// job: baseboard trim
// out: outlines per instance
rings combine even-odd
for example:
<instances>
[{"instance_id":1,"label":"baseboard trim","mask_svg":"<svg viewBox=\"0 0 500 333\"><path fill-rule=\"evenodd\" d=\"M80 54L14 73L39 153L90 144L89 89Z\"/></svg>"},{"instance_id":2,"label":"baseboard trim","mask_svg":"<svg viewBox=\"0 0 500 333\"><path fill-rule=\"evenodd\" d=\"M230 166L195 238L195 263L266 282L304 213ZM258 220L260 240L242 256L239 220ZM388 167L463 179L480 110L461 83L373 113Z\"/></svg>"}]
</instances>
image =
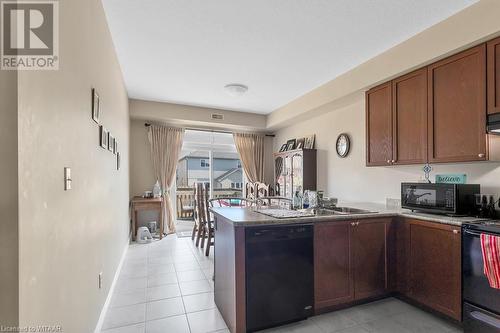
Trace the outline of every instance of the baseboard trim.
<instances>
[{"instance_id":1,"label":"baseboard trim","mask_svg":"<svg viewBox=\"0 0 500 333\"><path fill-rule=\"evenodd\" d=\"M94 333L100 333L104 322L104 319L108 310L111 300L113 293L115 287L123 265L129 247L130 241L130 239L129 239L123 251L123 253L116 271L105 302L101 311Z\"/></svg>"}]
</instances>

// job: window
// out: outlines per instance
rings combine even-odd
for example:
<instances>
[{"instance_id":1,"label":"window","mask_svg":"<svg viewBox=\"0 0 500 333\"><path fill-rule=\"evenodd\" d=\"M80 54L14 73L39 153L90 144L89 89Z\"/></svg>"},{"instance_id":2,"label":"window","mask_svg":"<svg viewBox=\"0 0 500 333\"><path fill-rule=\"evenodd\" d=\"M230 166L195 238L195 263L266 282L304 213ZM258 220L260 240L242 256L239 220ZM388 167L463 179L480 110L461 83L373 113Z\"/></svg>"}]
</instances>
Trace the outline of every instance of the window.
<instances>
[{"instance_id":1,"label":"window","mask_svg":"<svg viewBox=\"0 0 500 333\"><path fill-rule=\"evenodd\" d=\"M241 168L242 166L241 167L241 162L239 159L237 163L237 168Z\"/></svg>"},{"instance_id":2,"label":"window","mask_svg":"<svg viewBox=\"0 0 500 333\"><path fill-rule=\"evenodd\" d=\"M200 163L201 167L206 168L208 168L210 165L208 160L202 159L201 158Z\"/></svg>"},{"instance_id":3,"label":"window","mask_svg":"<svg viewBox=\"0 0 500 333\"><path fill-rule=\"evenodd\" d=\"M231 183L231 188L235 188L236 186L234 182Z\"/></svg>"}]
</instances>

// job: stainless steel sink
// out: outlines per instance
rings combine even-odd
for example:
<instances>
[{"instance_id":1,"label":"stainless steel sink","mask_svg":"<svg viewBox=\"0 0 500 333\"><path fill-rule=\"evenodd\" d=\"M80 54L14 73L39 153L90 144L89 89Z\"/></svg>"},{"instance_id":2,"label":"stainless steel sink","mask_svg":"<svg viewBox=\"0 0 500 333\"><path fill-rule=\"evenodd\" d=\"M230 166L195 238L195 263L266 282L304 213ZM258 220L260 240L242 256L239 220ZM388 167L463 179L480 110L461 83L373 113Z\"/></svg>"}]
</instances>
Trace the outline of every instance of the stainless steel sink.
<instances>
[{"instance_id":1,"label":"stainless steel sink","mask_svg":"<svg viewBox=\"0 0 500 333\"><path fill-rule=\"evenodd\" d=\"M377 213L373 211L356 208L348 207L332 207L330 209L338 213L347 215L348 214L364 214Z\"/></svg>"},{"instance_id":2,"label":"stainless steel sink","mask_svg":"<svg viewBox=\"0 0 500 333\"><path fill-rule=\"evenodd\" d=\"M372 211L355 208L347 207L332 207L327 209L323 208L311 208L299 210L307 213L311 213L317 216L323 216L342 215L359 214L363 214L376 213Z\"/></svg>"}]
</instances>

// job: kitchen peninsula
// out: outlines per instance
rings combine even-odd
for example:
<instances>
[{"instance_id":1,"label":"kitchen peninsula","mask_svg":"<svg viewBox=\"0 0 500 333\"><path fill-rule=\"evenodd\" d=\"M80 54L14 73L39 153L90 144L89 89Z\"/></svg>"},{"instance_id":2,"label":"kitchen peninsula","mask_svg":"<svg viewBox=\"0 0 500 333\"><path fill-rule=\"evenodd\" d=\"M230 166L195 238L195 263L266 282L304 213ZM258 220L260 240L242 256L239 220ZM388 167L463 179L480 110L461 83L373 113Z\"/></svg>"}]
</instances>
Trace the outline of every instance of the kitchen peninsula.
<instances>
[{"instance_id":1,"label":"kitchen peninsula","mask_svg":"<svg viewBox=\"0 0 500 333\"><path fill-rule=\"evenodd\" d=\"M252 208L214 208L216 241L215 250L215 301L231 332L236 333L251 331L278 324L296 320L396 294L404 299L447 317L456 322L461 321L461 287L460 244L461 224L478 219L415 213L405 210L388 210L380 205L365 204L356 206L371 211L363 214L327 213L321 211L312 216L293 218L275 218L261 213ZM279 318L277 322L252 322L252 311L270 313L280 307L286 307L288 313L296 314L293 318L280 317L281 313L274 314ZM297 241L288 249L294 249L297 268L284 279L278 269L288 269L290 265L282 264L291 258L278 253L293 241ZM252 283L254 274L260 274L259 279L267 278L265 285L260 285L260 293L266 293L267 303L259 303L259 293L255 291ZM283 241L264 248L255 247L256 236ZM280 283L273 280L272 275L278 275ZM259 255L260 261L255 265L255 254ZM295 287L288 293L283 289ZM272 261L273 255L279 256L276 261ZM301 312L296 308L304 305ZM280 298L274 294L283 296L280 304ZM312 274L307 275L308 268ZM301 282L300 286L292 285Z\"/></svg>"}]
</instances>

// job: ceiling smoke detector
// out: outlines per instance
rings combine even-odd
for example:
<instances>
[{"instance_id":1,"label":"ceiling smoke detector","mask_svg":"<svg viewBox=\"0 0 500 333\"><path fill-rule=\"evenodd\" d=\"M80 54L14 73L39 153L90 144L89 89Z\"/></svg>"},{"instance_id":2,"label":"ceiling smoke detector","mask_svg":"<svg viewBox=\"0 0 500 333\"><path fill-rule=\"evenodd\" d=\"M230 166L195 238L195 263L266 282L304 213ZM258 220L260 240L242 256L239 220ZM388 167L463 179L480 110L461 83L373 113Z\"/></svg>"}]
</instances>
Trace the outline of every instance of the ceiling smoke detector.
<instances>
[{"instance_id":1,"label":"ceiling smoke detector","mask_svg":"<svg viewBox=\"0 0 500 333\"><path fill-rule=\"evenodd\" d=\"M240 96L247 92L248 90L248 86L242 84L234 83L230 83L232 84L228 84L224 87L228 94L235 97Z\"/></svg>"}]
</instances>

